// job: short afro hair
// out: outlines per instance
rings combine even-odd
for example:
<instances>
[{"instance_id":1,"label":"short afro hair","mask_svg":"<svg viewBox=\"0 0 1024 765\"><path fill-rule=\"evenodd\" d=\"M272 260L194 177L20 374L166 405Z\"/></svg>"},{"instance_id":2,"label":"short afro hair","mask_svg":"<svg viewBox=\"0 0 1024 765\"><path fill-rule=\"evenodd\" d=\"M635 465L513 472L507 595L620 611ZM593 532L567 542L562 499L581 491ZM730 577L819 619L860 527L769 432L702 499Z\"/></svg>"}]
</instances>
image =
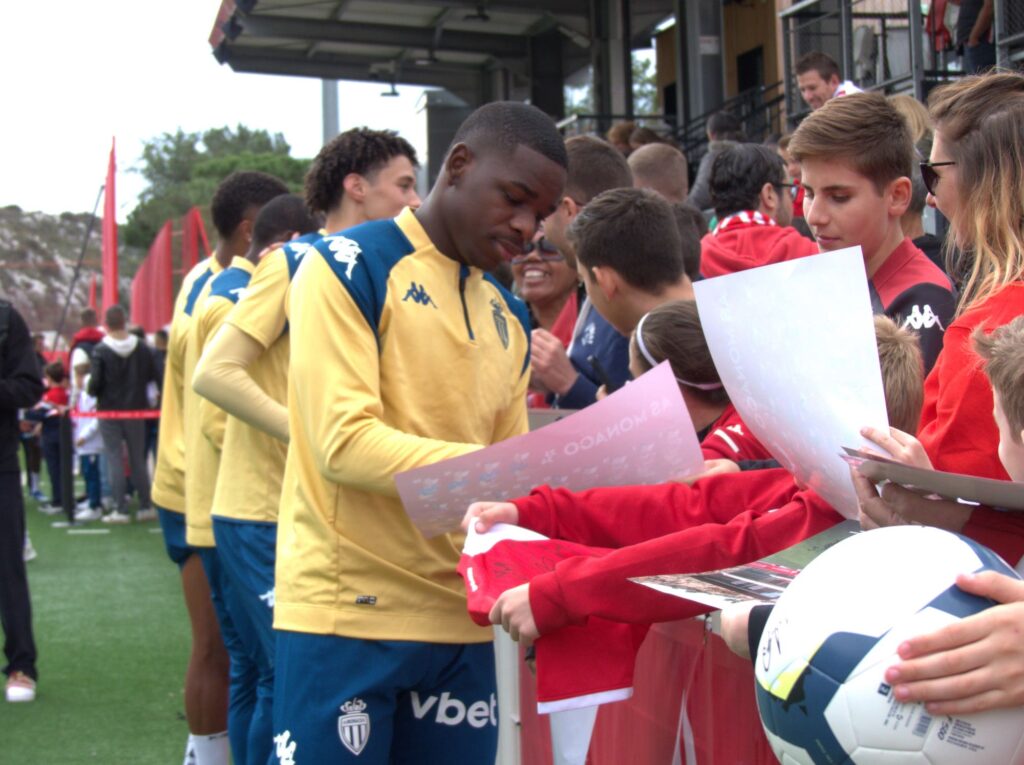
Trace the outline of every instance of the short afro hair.
<instances>
[{"instance_id":1,"label":"short afro hair","mask_svg":"<svg viewBox=\"0 0 1024 765\"><path fill-rule=\"evenodd\" d=\"M346 176L353 173L370 178L396 156L406 156L414 166L418 166L416 151L408 141L392 130L374 130L362 127L352 129L340 134L322 147L306 174L304 185L306 205L314 212L327 213L338 207L344 195L343 183Z\"/></svg>"},{"instance_id":2,"label":"short afro hair","mask_svg":"<svg viewBox=\"0 0 1024 765\"><path fill-rule=\"evenodd\" d=\"M509 101L500 101L487 104L477 109L466 118L457 131L450 148L462 142L476 151L492 149L511 155L520 145L533 150L567 170L569 163L564 141L551 117L532 105Z\"/></svg>"},{"instance_id":3,"label":"short afro hair","mask_svg":"<svg viewBox=\"0 0 1024 765\"><path fill-rule=\"evenodd\" d=\"M286 194L276 197L263 206L256 218L253 225L252 243L251 250L258 253L270 245L287 239L296 232L302 235L317 231L319 227L318 221L311 215L302 198L294 194Z\"/></svg>"},{"instance_id":4,"label":"short afro hair","mask_svg":"<svg viewBox=\"0 0 1024 765\"><path fill-rule=\"evenodd\" d=\"M760 191L766 183L781 187L785 179L785 165L778 153L768 147L757 144L738 144L728 147L716 155L712 165L709 187L710 194L715 212L719 219L739 211L758 209Z\"/></svg>"},{"instance_id":5,"label":"short afro hair","mask_svg":"<svg viewBox=\"0 0 1024 765\"><path fill-rule=\"evenodd\" d=\"M223 239L231 237L252 206L260 207L275 197L288 192L287 187L283 181L271 175L255 171L235 171L222 181L215 192L211 205L211 212L215 228Z\"/></svg>"}]
</instances>

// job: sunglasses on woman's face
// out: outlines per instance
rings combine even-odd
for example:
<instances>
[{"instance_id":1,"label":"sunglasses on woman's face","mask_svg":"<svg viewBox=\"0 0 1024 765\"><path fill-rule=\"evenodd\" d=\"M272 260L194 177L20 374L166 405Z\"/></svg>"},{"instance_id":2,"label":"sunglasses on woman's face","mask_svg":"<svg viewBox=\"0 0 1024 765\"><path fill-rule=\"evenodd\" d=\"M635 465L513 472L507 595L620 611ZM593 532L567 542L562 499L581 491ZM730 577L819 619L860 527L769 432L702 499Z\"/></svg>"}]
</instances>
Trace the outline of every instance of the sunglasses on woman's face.
<instances>
[{"instance_id":1,"label":"sunglasses on woman's face","mask_svg":"<svg viewBox=\"0 0 1024 765\"><path fill-rule=\"evenodd\" d=\"M934 195L934 189L941 176L936 172L934 168L939 167L956 165L955 161L947 161L943 162L921 162L919 166L921 171L923 181L928 193Z\"/></svg>"},{"instance_id":2,"label":"sunglasses on woman's face","mask_svg":"<svg viewBox=\"0 0 1024 765\"><path fill-rule=\"evenodd\" d=\"M538 242L529 242L524 246L522 254L511 257L511 264L518 265L524 263L531 254L535 254L539 259L545 262L556 262L564 260L564 256L556 247L543 237L541 237Z\"/></svg>"}]
</instances>

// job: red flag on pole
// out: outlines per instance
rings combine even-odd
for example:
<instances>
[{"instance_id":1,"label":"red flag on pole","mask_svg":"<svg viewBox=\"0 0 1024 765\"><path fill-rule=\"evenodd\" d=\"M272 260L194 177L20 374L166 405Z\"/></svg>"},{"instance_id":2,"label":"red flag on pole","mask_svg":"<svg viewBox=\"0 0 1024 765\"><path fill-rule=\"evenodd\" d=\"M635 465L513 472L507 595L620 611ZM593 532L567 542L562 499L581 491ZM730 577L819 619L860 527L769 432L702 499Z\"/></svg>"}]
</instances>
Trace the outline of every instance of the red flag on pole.
<instances>
[{"instance_id":1,"label":"red flag on pole","mask_svg":"<svg viewBox=\"0 0 1024 765\"><path fill-rule=\"evenodd\" d=\"M105 187L104 208L102 226L102 303L104 312L110 306L118 303L118 263L117 230L115 196L115 174L116 168L114 138L112 142Z\"/></svg>"},{"instance_id":2,"label":"red flag on pole","mask_svg":"<svg viewBox=\"0 0 1024 765\"><path fill-rule=\"evenodd\" d=\"M97 298L97 283L95 274L91 275L88 297L88 304L94 311L98 311Z\"/></svg>"},{"instance_id":3,"label":"red flag on pole","mask_svg":"<svg viewBox=\"0 0 1024 765\"><path fill-rule=\"evenodd\" d=\"M211 253L201 213L198 207L193 207L182 217L182 232L183 230L181 261L182 275L186 274L200 261L199 244L202 243L203 257L209 257Z\"/></svg>"},{"instance_id":4,"label":"red flag on pole","mask_svg":"<svg viewBox=\"0 0 1024 765\"><path fill-rule=\"evenodd\" d=\"M154 332L170 323L173 311L172 273L173 269L172 223L169 219L163 225L151 244L148 254L141 264L133 279L131 289L131 321L142 326L146 332Z\"/></svg>"}]
</instances>

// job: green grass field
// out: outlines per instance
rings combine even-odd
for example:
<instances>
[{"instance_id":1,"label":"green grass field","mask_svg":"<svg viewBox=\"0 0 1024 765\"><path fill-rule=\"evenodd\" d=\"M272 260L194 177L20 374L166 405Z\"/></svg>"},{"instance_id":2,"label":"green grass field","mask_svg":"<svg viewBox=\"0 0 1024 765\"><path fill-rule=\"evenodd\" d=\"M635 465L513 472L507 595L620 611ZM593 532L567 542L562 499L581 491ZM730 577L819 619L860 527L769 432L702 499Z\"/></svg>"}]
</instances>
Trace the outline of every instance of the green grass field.
<instances>
[{"instance_id":1,"label":"green grass field","mask_svg":"<svg viewBox=\"0 0 1024 765\"><path fill-rule=\"evenodd\" d=\"M74 765L78 763L102 763L106 765L180 764L188 731L184 718L182 684L189 646L189 630L177 570L165 554L158 522L109 527L97 521L72 530L51 527L61 516L43 516L30 499L26 503L29 533L39 556L28 564L40 678L36 702L24 704L0 703L0 763L36 765Z\"/></svg>"}]
</instances>

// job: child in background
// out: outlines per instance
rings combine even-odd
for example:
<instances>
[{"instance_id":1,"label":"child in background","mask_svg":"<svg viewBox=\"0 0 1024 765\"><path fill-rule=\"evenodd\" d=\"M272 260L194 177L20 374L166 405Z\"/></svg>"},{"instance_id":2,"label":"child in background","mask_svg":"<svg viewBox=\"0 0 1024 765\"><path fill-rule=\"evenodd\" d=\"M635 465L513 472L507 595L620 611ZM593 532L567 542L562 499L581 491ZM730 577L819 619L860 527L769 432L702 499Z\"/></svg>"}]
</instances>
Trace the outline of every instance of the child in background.
<instances>
[{"instance_id":1,"label":"child in background","mask_svg":"<svg viewBox=\"0 0 1024 765\"><path fill-rule=\"evenodd\" d=\"M62 362L56 361L46 365L44 369L44 379L48 387L38 405L26 413L26 419L42 422L42 451L50 479L52 491L50 505L39 509L46 514L55 514L61 511L62 495L60 460L60 418L66 411L69 401L66 385L66 375Z\"/></svg>"},{"instance_id":2,"label":"child in background","mask_svg":"<svg viewBox=\"0 0 1024 765\"><path fill-rule=\"evenodd\" d=\"M102 439L99 432L98 419L94 417L81 417L74 421L74 443L87 493L87 504L79 507L75 514L75 521L93 521L101 518L103 507L101 497L100 458L103 451ZM88 377L91 365L88 356L78 358L73 370L74 380L74 407L78 412L87 413L96 412L96 399L87 393Z\"/></svg>"}]
</instances>

